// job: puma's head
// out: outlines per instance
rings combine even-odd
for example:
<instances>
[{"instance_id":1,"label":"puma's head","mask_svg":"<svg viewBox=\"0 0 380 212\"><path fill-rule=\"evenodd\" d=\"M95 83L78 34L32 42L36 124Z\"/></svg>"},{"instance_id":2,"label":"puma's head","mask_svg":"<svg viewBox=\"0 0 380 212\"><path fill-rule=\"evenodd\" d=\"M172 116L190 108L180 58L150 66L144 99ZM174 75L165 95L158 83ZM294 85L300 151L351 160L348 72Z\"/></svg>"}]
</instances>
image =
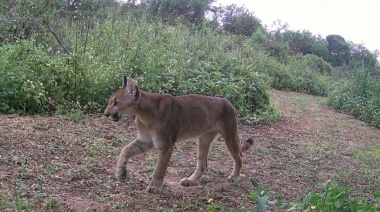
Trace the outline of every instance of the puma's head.
<instances>
[{"instance_id":1,"label":"puma's head","mask_svg":"<svg viewBox=\"0 0 380 212\"><path fill-rule=\"evenodd\" d=\"M116 122L120 120L123 114L125 114L134 115L136 111L139 101L140 103L141 95L137 86L136 87L132 78L128 78L124 75L122 88L121 88L113 94L110 98L107 106L104 112L104 115L112 118L112 120Z\"/></svg>"}]
</instances>

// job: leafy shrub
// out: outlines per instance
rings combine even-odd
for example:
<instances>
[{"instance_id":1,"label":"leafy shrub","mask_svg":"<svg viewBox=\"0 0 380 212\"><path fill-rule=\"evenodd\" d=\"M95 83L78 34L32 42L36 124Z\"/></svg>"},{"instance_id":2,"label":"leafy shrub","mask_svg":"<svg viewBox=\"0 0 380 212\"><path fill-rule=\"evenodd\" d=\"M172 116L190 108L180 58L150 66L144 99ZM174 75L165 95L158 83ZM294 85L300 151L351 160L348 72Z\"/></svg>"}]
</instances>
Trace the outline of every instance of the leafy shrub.
<instances>
[{"instance_id":1,"label":"leafy shrub","mask_svg":"<svg viewBox=\"0 0 380 212\"><path fill-rule=\"evenodd\" d=\"M350 197L350 189L342 186L335 182L328 182L322 184L322 192L319 193L315 190L308 193L304 198L302 203L293 203L292 207L286 211L346 211L359 211L372 212L380 210L380 206L371 204L363 200L355 199Z\"/></svg>"},{"instance_id":2,"label":"leafy shrub","mask_svg":"<svg viewBox=\"0 0 380 212\"><path fill-rule=\"evenodd\" d=\"M255 201L255 207L256 211L263 212L267 211L268 207L272 205L280 206L279 208L291 207L285 211L302 211L306 212L315 211L334 211L349 212L354 211L371 212L380 211L380 193L374 190L373 194L377 202L374 204L361 199L357 199L350 197L351 193L351 189L340 185L337 182L331 181L324 183L317 184L319 188L320 192L313 190L308 193L301 202L294 203L282 202L278 200L271 200L267 191L263 190L259 184L253 180L250 180L255 189L251 193L251 200ZM218 204L213 204L208 206L207 211L215 211L219 210L223 207ZM242 209L234 209L231 211L239 211Z\"/></svg>"},{"instance_id":3,"label":"leafy shrub","mask_svg":"<svg viewBox=\"0 0 380 212\"><path fill-rule=\"evenodd\" d=\"M0 112L5 113L9 113L21 111L28 113L34 113L43 111L49 109L49 88L55 85L51 81L53 70L48 55L39 47L34 48L30 46L25 41L17 44L10 44L0 47L0 80L1 84L0 101Z\"/></svg>"},{"instance_id":4,"label":"leafy shrub","mask_svg":"<svg viewBox=\"0 0 380 212\"><path fill-rule=\"evenodd\" d=\"M252 180L251 179L252 186L253 184L254 189L250 194L251 200L255 202L255 211L260 212L266 212L268 207L274 205L281 205L282 203L277 200L270 200L270 198L268 192L263 189L261 185L259 185L256 181ZM214 212L215 211L220 211L222 208L222 206L218 204L214 203L215 204L210 204L206 209L206 211ZM234 209L230 211L233 212L244 211L246 210L240 209Z\"/></svg>"},{"instance_id":5,"label":"leafy shrub","mask_svg":"<svg viewBox=\"0 0 380 212\"><path fill-rule=\"evenodd\" d=\"M107 86L105 78L109 75L99 72L94 73L91 69L84 69L83 64L79 65L76 63L72 56L51 57L43 47L39 46L34 46L26 42L20 42L22 43L10 44L0 47L0 53L2 56L0 59L0 81L2 85L0 95L0 112L5 113L12 113L17 112L33 114L40 113L50 113L56 111L66 111L74 109L85 110L93 109L98 110L104 103L111 90L115 90L116 86ZM96 86L101 82L101 86Z\"/></svg>"},{"instance_id":6,"label":"leafy shrub","mask_svg":"<svg viewBox=\"0 0 380 212\"><path fill-rule=\"evenodd\" d=\"M340 110L353 115L359 118L376 127L380 127L380 83L375 79L365 74L365 69L360 73L352 80L342 80L335 83L331 88L331 90L328 96L328 103L336 109Z\"/></svg>"},{"instance_id":7,"label":"leafy shrub","mask_svg":"<svg viewBox=\"0 0 380 212\"><path fill-rule=\"evenodd\" d=\"M256 211L260 212L264 212L268 210L266 209L271 205L282 204L277 201L279 200L270 200L268 194L268 192L262 189L260 185L256 182L252 180L251 181L252 184L255 188L256 189L251 192L251 198L256 204Z\"/></svg>"},{"instance_id":8,"label":"leafy shrub","mask_svg":"<svg viewBox=\"0 0 380 212\"><path fill-rule=\"evenodd\" d=\"M322 59L322 58L315 55L310 54L306 54L308 55L303 56L306 64L307 64L307 68L308 67L314 71L319 73L322 75L331 75L333 68L330 64Z\"/></svg>"},{"instance_id":9,"label":"leafy shrub","mask_svg":"<svg viewBox=\"0 0 380 212\"><path fill-rule=\"evenodd\" d=\"M222 43L230 37L217 35L207 28L194 32L187 27L181 25L174 27L144 22L137 28L132 28L133 23L125 22L112 23L107 21L103 24L95 27L92 32L87 35L88 42L86 47L79 44L71 54L57 52L58 46L47 48L42 45L36 46L31 41L5 45L0 48L2 57L0 63L1 80L4 84L0 105L1 112L8 113L17 112L32 113L43 113L62 112L74 110L87 111L102 111L109 95L119 87L121 76L126 75L135 78L139 86L146 91L157 93L169 93L175 95L195 93L206 95L225 97L229 99L239 111L241 116L251 122L257 122L265 119L259 118L260 114L266 114L265 120L278 115L271 116L277 111L269 105L269 94L268 77L259 73L243 58L238 49L228 52L224 52ZM75 44L75 40L71 41L72 37L67 37L67 43ZM98 35L107 35L102 38Z\"/></svg>"},{"instance_id":10,"label":"leafy shrub","mask_svg":"<svg viewBox=\"0 0 380 212\"><path fill-rule=\"evenodd\" d=\"M283 64L271 65L271 68L267 68L267 73L271 78L271 86L276 89L283 90L287 90L299 92L309 94L323 96L327 96L329 87L332 82L332 78L330 76L320 73L320 70L317 65L315 67L309 64L311 63L309 56L302 56L300 55L296 56L291 56L287 64ZM276 63L272 61L271 63Z\"/></svg>"}]
</instances>

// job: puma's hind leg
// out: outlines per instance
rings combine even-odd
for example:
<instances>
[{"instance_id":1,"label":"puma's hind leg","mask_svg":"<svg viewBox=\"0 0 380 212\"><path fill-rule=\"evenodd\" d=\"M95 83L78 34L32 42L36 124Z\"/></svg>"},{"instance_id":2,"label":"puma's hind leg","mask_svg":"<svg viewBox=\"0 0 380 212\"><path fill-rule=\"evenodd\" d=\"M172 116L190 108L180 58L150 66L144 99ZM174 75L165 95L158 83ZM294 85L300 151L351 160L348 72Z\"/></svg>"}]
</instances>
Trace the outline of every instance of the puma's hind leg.
<instances>
[{"instance_id":1,"label":"puma's hind leg","mask_svg":"<svg viewBox=\"0 0 380 212\"><path fill-rule=\"evenodd\" d=\"M195 171L190 177L186 178L185 178L180 181L182 186L191 186L195 184L197 180L199 180L203 174L206 170L207 166L207 158L211 143L216 135L218 133L214 132L210 132L199 136L197 146L197 167Z\"/></svg>"},{"instance_id":2,"label":"puma's hind leg","mask_svg":"<svg viewBox=\"0 0 380 212\"><path fill-rule=\"evenodd\" d=\"M234 165L232 173L230 174L228 178L230 179L233 178L237 178L241 175L240 174L242 167L242 149L241 149L239 136L236 133L235 136L234 135L231 139L230 135L225 135L223 136L227 147L234 161Z\"/></svg>"}]
</instances>

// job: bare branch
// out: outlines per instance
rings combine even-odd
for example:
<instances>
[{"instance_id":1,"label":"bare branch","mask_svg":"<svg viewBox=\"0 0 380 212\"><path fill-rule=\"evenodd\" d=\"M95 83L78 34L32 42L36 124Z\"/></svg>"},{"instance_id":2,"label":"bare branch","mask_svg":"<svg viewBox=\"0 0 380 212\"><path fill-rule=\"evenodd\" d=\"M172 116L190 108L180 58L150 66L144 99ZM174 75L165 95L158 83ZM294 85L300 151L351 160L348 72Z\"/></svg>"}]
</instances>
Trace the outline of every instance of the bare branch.
<instances>
[{"instance_id":1,"label":"bare branch","mask_svg":"<svg viewBox=\"0 0 380 212\"><path fill-rule=\"evenodd\" d=\"M59 44L65 51L68 55L69 54L71 53L64 47L62 43L58 37L55 33L54 31L46 20L43 21L49 29L52 34L55 38Z\"/></svg>"}]
</instances>

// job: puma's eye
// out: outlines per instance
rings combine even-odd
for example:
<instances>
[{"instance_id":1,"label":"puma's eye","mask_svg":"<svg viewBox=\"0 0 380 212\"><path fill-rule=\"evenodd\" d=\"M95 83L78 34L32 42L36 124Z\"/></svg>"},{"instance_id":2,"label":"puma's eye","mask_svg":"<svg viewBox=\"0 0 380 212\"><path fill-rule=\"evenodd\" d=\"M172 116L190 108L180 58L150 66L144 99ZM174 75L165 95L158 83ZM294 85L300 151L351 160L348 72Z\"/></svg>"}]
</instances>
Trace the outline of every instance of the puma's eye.
<instances>
[{"instance_id":1,"label":"puma's eye","mask_svg":"<svg viewBox=\"0 0 380 212\"><path fill-rule=\"evenodd\" d=\"M115 100L113 104L113 106L117 106L119 103L119 102Z\"/></svg>"}]
</instances>

